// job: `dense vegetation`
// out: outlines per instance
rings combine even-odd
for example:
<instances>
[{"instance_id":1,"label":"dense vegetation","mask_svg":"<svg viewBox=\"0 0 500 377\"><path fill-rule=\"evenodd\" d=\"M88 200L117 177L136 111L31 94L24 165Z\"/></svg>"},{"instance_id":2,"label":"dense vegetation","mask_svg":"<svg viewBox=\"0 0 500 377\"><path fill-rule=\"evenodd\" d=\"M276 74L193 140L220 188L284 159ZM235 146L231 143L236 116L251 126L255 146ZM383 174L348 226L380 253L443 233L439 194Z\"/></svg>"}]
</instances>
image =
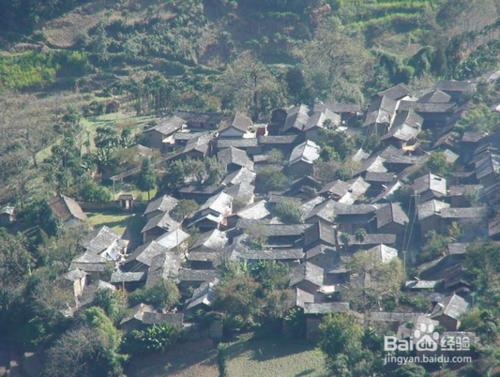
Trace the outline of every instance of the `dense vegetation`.
<instances>
[{"instance_id":1,"label":"dense vegetation","mask_svg":"<svg viewBox=\"0 0 500 377\"><path fill-rule=\"evenodd\" d=\"M168 348L180 335L171 326L153 326L123 336L119 326L128 306L143 302L161 310L171 310L179 306L181 293L171 281L125 295L110 292L97 294L94 304L71 319L62 314L70 297L63 277L89 230L86 226L64 228L50 213L47 200L56 192L87 202L109 202L121 188L113 185L109 177L135 167L140 170L128 187L148 199L152 191L173 192L187 183L208 185L221 183L223 168L216 158L175 160L158 170L158 155L140 156L134 148L142 128L156 125L155 117L180 109L231 112L242 109L256 121L268 121L272 109L299 103L313 104L316 99L353 102L366 105L372 95L402 81L417 90L438 79L472 79L499 68L500 55L498 3L492 0L349 1L345 0L232 0L106 1L104 8L87 0L14 1L0 0L0 96L0 202L16 205L18 224L11 230L0 229L0 338L17 351L47 350L46 376L120 376L128 354L152 352ZM221 320L225 335L240 331L275 332L295 338L305 335L304 315L299 309L287 310L289 269L285 264L262 262L251 266L230 263L220 266L222 279L217 288L216 312L199 314L204 325ZM422 367L402 367L388 372L379 365L381 336L370 329L362 329L352 318L333 315L323 320L321 346L332 374L341 376L390 375L399 376L425 376ZM469 249L466 262L476 294L477 305L463 320L463 329L474 331L481 337L478 362L460 374L467 376L482 376L495 362L497 355L499 276L496 245L476 243ZM355 308L361 311L405 305L424 311L430 303L398 292L404 277L401 262L378 267L370 260L359 256L350 267L361 276L371 276L377 287L360 286L348 292ZM318 166L318 177L325 181L349 178L354 167L349 158L360 146L369 151L377 141L325 130L316 141L322 150ZM492 111L500 88L479 84L466 115L459 121L455 131L496 131L500 123L500 113ZM265 193L287 189L292 179L282 172L283 155L276 150L270 154L269 166L257 172L256 192ZM418 262L430 261L444 254L447 244L457 241L461 230L452 225L447 235L428 232ZM295 200L278 201L272 214L289 224L298 223L304 215ZM443 153L431 153L423 169L446 176L453 170ZM169 213L177 222L185 219L200 206L192 200L183 200ZM263 249L266 241L260 228L248 229L250 248ZM52 31L75 23L71 43L62 43ZM125 112L135 120L107 121L106 116L118 116ZM410 193L398 192L404 207L409 207ZM224 346L219 347L219 364L225 364ZM89 22L77 24L80 17Z\"/></svg>"}]
</instances>

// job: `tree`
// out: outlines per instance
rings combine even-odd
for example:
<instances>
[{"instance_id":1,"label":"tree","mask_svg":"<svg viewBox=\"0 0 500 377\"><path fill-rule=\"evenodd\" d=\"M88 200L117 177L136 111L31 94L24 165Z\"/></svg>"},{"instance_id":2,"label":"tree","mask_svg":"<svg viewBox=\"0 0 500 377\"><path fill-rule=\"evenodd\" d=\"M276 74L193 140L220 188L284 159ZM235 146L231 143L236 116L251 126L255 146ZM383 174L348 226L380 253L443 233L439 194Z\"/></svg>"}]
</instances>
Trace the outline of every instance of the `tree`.
<instances>
[{"instance_id":1,"label":"tree","mask_svg":"<svg viewBox=\"0 0 500 377\"><path fill-rule=\"evenodd\" d=\"M170 216L175 220L179 222L181 222L197 210L199 206L194 200L191 200L181 199L175 207L170 213Z\"/></svg>"},{"instance_id":2,"label":"tree","mask_svg":"<svg viewBox=\"0 0 500 377\"><path fill-rule=\"evenodd\" d=\"M270 167L268 168L264 168L257 173L256 180L256 187L257 191L264 193L270 191L277 191L281 190L285 188L288 182L287 177L279 170L275 168Z\"/></svg>"},{"instance_id":3,"label":"tree","mask_svg":"<svg viewBox=\"0 0 500 377\"><path fill-rule=\"evenodd\" d=\"M350 29L343 27L339 19L332 17L323 19L316 32L314 39L306 43L304 47L297 51L297 55L300 57L306 82L313 92L313 97L319 98L363 102L363 96L362 89L373 60L365 48L361 34L354 32Z\"/></svg>"},{"instance_id":4,"label":"tree","mask_svg":"<svg viewBox=\"0 0 500 377\"><path fill-rule=\"evenodd\" d=\"M333 313L324 317L320 326L320 347L327 359L327 365L331 372L336 376L351 376L348 372L354 369L354 365L361 360L361 349L362 345L361 341L363 333L362 327L352 315L343 313Z\"/></svg>"},{"instance_id":5,"label":"tree","mask_svg":"<svg viewBox=\"0 0 500 377\"><path fill-rule=\"evenodd\" d=\"M300 223L303 215L300 205L296 200L290 199L282 199L275 205L274 210L275 215L279 217L284 223L291 224L295 224Z\"/></svg>"},{"instance_id":6,"label":"tree","mask_svg":"<svg viewBox=\"0 0 500 377\"><path fill-rule=\"evenodd\" d=\"M121 334L114 326L112 322L100 308L92 307L83 311L78 317L74 327L69 330L49 349L44 372L45 376L84 377L99 376L105 377L122 376L122 364L126 359L125 355L120 354Z\"/></svg>"},{"instance_id":7,"label":"tree","mask_svg":"<svg viewBox=\"0 0 500 377\"><path fill-rule=\"evenodd\" d=\"M358 274L359 278L357 282L353 281L347 293L354 304L361 306L365 311L373 306L380 308L383 300L389 298L396 296L399 292L401 284L404 279L404 273L402 263L399 258L394 258L388 263L383 263L376 255L369 253L357 253L352 258L349 264L354 274Z\"/></svg>"},{"instance_id":8,"label":"tree","mask_svg":"<svg viewBox=\"0 0 500 377\"><path fill-rule=\"evenodd\" d=\"M26 247L26 240L21 235L15 236L8 233L4 229L0 228L0 266L3 266L0 270L0 279L1 285L5 287L10 286L15 286L16 283L22 281L34 266L36 261Z\"/></svg>"},{"instance_id":9,"label":"tree","mask_svg":"<svg viewBox=\"0 0 500 377\"><path fill-rule=\"evenodd\" d=\"M438 175L445 176L449 175L452 167L448 162L444 153L440 152L432 152L429 158L426 163L427 169L431 172Z\"/></svg>"},{"instance_id":10,"label":"tree","mask_svg":"<svg viewBox=\"0 0 500 377\"><path fill-rule=\"evenodd\" d=\"M143 302L144 303L152 305L160 309L170 309L179 302L180 294L177 285L172 280L163 280L163 281L148 288L144 288L138 289L131 293L129 297L129 301L131 305L136 305Z\"/></svg>"},{"instance_id":11,"label":"tree","mask_svg":"<svg viewBox=\"0 0 500 377\"><path fill-rule=\"evenodd\" d=\"M216 287L216 300L215 307L220 309L227 313L229 317L235 318L239 317L243 320L245 324L249 324L253 323L257 316L261 314L261 304L257 294L260 285L249 275L245 272L240 272L234 275L229 275L222 280Z\"/></svg>"},{"instance_id":12,"label":"tree","mask_svg":"<svg viewBox=\"0 0 500 377\"><path fill-rule=\"evenodd\" d=\"M134 330L127 334L123 342L123 347L126 352L133 354L141 354L145 353L165 350L169 346L175 343L179 336L178 330L169 324L154 324L156 325L149 326L143 330Z\"/></svg>"},{"instance_id":13,"label":"tree","mask_svg":"<svg viewBox=\"0 0 500 377\"><path fill-rule=\"evenodd\" d=\"M438 233L434 230L432 230L425 234L425 243L418 257L418 259L422 262L433 260L444 254L446 250L449 240L447 236L442 235Z\"/></svg>"},{"instance_id":14,"label":"tree","mask_svg":"<svg viewBox=\"0 0 500 377\"><path fill-rule=\"evenodd\" d=\"M148 197L148 202L150 199L150 191L155 188L157 178L156 174L151 164L151 160L149 158L145 158L142 163L142 164L138 179L138 185L141 190L147 191Z\"/></svg>"},{"instance_id":15,"label":"tree","mask_svg":"<svg viewBox=\"0 0 500 377\"><path fill-rule=\"evenodd\" d=\"M283 91L279 83L263 63L258 60L248 51L240 54L232 63L228 65L225 71L220 78L215 90L220 97L224 108L235 109L241 110L250 113L253 119L260 119L264 117L274 108L278 107L283 101Z\"/></svg>"},{"instance_id":16,"label":"tree","mask_svg":"<svg viewBox=\"0 0 500 377\"><path fill-rule=\"evenodd\" d=\"M112 199L112 195L110 191L105 187L99 185L90 178L84 178L84 179L80 186L79 191L79 195L82 200L89 202L108 202Z\"/></svg>"},{"instance_id":17,"label":"tree","mask_svg":"<svg viewBox=\"0 0 500 377\"><path fill-rule=\"evenodd\" d=\"M427 376L427 374L426 370L422 366L414 364L404 364L396 369L391 375L391 377L423 377Z\"/></svg>"}]
</instances>

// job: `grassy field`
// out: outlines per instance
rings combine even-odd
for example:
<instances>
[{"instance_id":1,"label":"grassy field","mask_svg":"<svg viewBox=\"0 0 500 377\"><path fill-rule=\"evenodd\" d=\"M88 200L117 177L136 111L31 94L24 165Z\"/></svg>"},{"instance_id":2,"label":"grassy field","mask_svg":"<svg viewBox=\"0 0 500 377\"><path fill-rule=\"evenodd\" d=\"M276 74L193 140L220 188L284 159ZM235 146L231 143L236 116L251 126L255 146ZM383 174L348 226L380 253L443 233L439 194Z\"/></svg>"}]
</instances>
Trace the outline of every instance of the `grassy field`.
<instances>
[{"instance_id":1,"label":"grassy field","mask_svg":"<svg viewBox=\"0 0 500 377\"><path fill-rule=\"evenodd\" d=\"M312 345L288 340L253 339L250 335L243 335L237 340L228 344L228 358L227 369L229 377L323 377L327 376L323 357L320 351ZM210 340L203 341L183 343L163 354L158 354L132 359L126 371L128 377L219 377L216 361L217 350Z\"/></svg>"},{"instance_id":2,"label":"grassy field","mask_svg":"<svg viewBox=\"0 0 500 377\"><path fill-rule=\"evenodd\" d=\"M102 212L95 212L87 213L89 224L94 227L107 226L120 235L124 235L126 239L133 240L140 238L140 231L144 224L144 219L139 215L131 213L123 213L111 211L104 211Z\"/></svg>"},{"instance_id":3,"label":"grassy field","mask_svg":"<svg viewBox=\"0 0 500 377\"><path fill-rule=\"evenodd\" d=\"M311 344L294 342L287 339L277 340L261 339L243 339L231 345L228 350L229 355L228 370L229 377L252 377L256 376L263 377L321 377L326 376L326 372L324 360L322 353Z\"/></svg>"}]
</instances>

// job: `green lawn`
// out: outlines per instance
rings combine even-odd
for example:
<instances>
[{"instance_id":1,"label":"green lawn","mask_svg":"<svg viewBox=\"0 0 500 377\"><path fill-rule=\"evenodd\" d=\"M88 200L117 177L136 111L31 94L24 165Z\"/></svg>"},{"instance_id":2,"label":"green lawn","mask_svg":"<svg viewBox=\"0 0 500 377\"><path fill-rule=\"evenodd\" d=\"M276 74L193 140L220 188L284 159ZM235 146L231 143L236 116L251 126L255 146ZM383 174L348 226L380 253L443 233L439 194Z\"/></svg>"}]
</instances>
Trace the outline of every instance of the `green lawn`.
<instances>
[{"instance_id":1,"label":"green lawn","mask_svg":"<svg viewBox=\"0 0 500 377\"><path fill-rule=\"evenodd\" d=\"M266 339L253 339L250 334L242 335L238 340L228 344L228 360L227 365L228 377L327 377L323 356L320 351L310 344L283 339L274 340ZM126 370L127 377L219 377L216 361L217 352L215 346L209 340L201 340L196 342L181 343L165 353L144 356L132 359Z\"/></svg>"},{"instance_id":2,"label":"green lawn","mask_svg":"<svg viewBox=\"0 0 500 377\"><path fill-rule=\"evenodd\" d=\"M252 377L256 376L263 377L322 377L327 375L323 355L317 348L310 344L292 341L284 338L280 340L258 339L243 339L230 345L228 351L229 360L228 363L228 373L230 377Z\"/></svg>"},{"instance_id":3,"label":"green lawn","mask_svg":"<svg viewBox=\"0 0 500 377\"><path fill-rule=\"evenodd\" d=\"M123 213L112 211L103 211L101 212L93 212L87 213L88 223L95 228L102 226L107 226L121 236L124 235L124 238L133 241L140 241L140 232L144 224L144 219L139 214L129 213Z\"/></svg>"}]
</instances>

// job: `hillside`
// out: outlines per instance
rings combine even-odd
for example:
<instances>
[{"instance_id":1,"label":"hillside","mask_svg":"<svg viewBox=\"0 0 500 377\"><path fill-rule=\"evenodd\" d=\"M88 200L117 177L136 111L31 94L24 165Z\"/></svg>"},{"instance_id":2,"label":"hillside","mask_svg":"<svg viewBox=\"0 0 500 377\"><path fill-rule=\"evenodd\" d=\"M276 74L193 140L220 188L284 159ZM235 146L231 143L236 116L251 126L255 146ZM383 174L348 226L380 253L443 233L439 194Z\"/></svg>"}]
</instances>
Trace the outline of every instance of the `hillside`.
<instances>
[{"instance_id":1,"label":"hillside","mask_svg":"<svg viewBox=\"0 0 500 377\"><path fill-rule=\"evenodd\" d=\"M499 0L1 0L0 29L0 376L44 377L207 376L471 377L494 376L498 371L500 264L500 6ZM451 357L427 360L424 355Z\"/></svg>"}]
</instances>

